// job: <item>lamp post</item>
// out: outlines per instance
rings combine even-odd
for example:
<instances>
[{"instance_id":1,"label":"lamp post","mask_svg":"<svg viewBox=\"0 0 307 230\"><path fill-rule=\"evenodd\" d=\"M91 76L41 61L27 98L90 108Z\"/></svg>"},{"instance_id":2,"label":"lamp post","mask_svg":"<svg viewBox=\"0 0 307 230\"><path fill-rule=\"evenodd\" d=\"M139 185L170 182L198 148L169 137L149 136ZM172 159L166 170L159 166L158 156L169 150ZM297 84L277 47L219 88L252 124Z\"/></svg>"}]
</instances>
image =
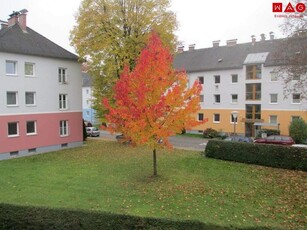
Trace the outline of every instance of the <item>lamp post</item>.
<instances>
[{"instance_id":1,"label":"lamp post","mask_svg":"<svg viewBox=\"0 0 307 230\"><path fill-rule=\"evenodd\" d=\"M234 137L236 134L236 123L238 115L238 111L232 111L231 113L234 120Z\"/></svg>"}]
</instances>

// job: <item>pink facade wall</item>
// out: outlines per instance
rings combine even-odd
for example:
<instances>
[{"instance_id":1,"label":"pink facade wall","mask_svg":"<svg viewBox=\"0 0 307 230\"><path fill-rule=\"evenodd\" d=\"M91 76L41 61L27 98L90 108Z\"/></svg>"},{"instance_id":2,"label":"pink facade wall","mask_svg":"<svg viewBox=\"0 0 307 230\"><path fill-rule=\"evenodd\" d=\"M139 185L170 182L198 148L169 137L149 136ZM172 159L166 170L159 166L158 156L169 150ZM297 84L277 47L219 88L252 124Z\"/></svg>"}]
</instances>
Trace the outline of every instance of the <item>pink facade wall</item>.
<instances>
[{"instance_id":1,"label":"pink facade wall","mask_svg":"<svg viewBox=\"0 0 307 230\"><path fill-rule=\"evenodd\" d=\"M24 115L18 115L0 116L0 154L15 151L25 150L33 148L44 147L48 146L64 144L64 143L81 142L83 141L82 120L82 112L69 112L67 113L56 113ZM7 126L8 122L19 122L19 136L15 137L8 137L8 130ZM69 127L69 136L61 137L59 133L61 120L67 120ZM36 127L37 135L27 135L26 130L26 121L36 121Z\"/></svg>"}]
</instances>

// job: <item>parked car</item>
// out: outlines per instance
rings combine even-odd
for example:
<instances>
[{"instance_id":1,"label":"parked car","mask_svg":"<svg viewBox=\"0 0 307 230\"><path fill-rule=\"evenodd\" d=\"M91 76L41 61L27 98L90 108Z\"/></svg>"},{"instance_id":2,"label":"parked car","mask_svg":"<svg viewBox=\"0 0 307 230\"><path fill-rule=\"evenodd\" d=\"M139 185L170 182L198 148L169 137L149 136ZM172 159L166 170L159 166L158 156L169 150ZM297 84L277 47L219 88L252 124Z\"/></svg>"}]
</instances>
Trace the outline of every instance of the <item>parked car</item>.
<instances>
[{"instance_id":1,"label":"parked car","mask_svg":"<svg viewBox=\"0 0 307 230\"><path fill-rule=\"evenodd\" d=\"M253 141L254 140L250 137L242 136L231 136L227 137L223 140L228 141L241 142L252 143Z\"/></svg>"},{"instance_id":2,"label":"parked car","mask_svg":"<svg viewBox=\"0 0 307 230\"><path fill-rule=\"evenodd\" d=\"M94 127L88 127L86 128L87 136L92 137L96 137L100 136L100 132L98 128Z\"/></svg>"},{"instance_id":3,"label":"parked car","mask_svg":"<svg viewBox=\"0 0 307 230\"><path fill-rule=\"evenodd\" d=\"M287 145L292 145L296 143L294 141L291 137L287 136L276 135L272 135L266 138L260 138L255 140L254 143L261 143L270 144Z\"/></svg>"}]
</instances>

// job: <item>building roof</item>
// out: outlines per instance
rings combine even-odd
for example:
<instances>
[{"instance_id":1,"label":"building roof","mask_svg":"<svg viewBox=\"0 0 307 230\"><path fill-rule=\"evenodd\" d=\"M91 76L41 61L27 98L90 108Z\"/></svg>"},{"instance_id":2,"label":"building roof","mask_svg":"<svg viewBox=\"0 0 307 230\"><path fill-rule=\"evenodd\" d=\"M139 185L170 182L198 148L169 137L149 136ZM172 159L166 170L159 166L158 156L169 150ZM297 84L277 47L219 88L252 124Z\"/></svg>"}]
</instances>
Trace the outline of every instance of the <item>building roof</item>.
<instances>
[{"instance_id":1,"label":"building roof","mask_svg":"<svg viewBox=\"0 0 307 230\"><path fill-rule=\"evenodd\" d=\"M82 73L82 87L91 87L93 84L91 76L87 73L83 72Z\"/></svg>"},{"instance_id":2,"label":"building roof","mask_svg":"<svg viewBox=\"0 0 307 230\"><path fill-rule=\"evenodd\" d=\"M269 40L254 42L231 45L232 46L221 46L202 49L198 49L186 51L177 54L174 59L174 68L178 70L184 70L188 72L212 71L216 70L237 69L243 68L244 62L248 61L248 64L256 64L260 61L266 66L276 66L285 64L285 57L289 54L282 48L285 39L276 39L274 40ZM297 45L292 49L292 53L303 50L307 43L307 38L302 39L298 39ZM252 63L254 59L255 63Z\"/></svg>"},{"instance_id":3,"label":"building roof","mask_svg":"<svg viewBox=\"0 0 307 230\"><path fill-rule=\"evenodd\" d=\"M78 60L78 56L66 50L43 36L26 26L26 32L23 31L19 25L19 23L14 24L14 25L0 30L0 52L14 53L19 54L31 55L45 57L74 60L76 61Z\"/></svg>"}]
</instances>

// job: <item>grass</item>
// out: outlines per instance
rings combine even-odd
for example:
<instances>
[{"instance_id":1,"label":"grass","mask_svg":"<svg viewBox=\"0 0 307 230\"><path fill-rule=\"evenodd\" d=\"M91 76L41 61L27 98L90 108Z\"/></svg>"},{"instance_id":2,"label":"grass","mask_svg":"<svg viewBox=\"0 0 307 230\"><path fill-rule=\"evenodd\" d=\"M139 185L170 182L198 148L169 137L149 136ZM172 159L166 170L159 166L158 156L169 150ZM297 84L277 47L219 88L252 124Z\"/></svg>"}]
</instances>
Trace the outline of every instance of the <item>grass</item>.
<instances>
[{"instance_id":1,"label":"grass","mask_svg":"<svg viewBox=\"0 0 307 230\"><path fill-rule=\"evenodd\" d=\"M191 219L226 227L263 227L285 229L305 229L307 225L306 217L307 201L307 187L306 183L307 173L296 171L269 168L204 158L198 152L179 150L170 151L158 150L158 173L160 177L152 178L152 150L143 147L135 148L116 143L97 140L91 140L83 147L29 157L9 160L0 162L0 203L41 206L55 208L61 208L102 211L140 216L186 220Z\"/></svg>"},{"instance_id":2,"label":"grass","mask_svg":"<svg viewBox=\"0 0 307 230\"><path fill-rule=\"evenodd\" d=\"M183 136L197 138L204 138L203 135L204 134L199 134L189 133L186 133L182 134L177 134L177 136Z\"/></svg>"}]
</instances>

